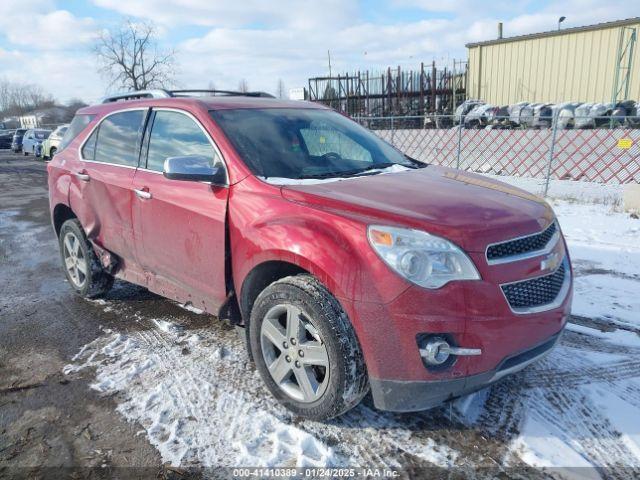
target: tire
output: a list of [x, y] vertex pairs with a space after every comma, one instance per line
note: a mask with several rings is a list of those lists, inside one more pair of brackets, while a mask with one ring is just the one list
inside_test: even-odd
[[49, 160], [52, 160], [56, 152], [56, 148], [55, 147], [51, 147], [49, 151], [49, 155], [48, 156]]
[[[352, 325], [336, 299], [318, 280], [307, 274], [285, 277], [273, 283], [260, 293], [252, 308], [249, 327], [249, 344], [257, 368], [268, 389], [286, 408], [298, 415], [313, 420], [325, 420], [341, 415], [358, 404], [370, 389], [363, 355]], [[298, 335], [292, 334], [290, 318], [299, 321]]]
[[59, 237], [59, 243], [63, 268], [68, 281], [76, 293], [85, 298], [93, 298], [101, 296], [111, 289], [114, 281], [113, 277], [104, 271], [95, 253], [91, 244], [87, 239], [79, 221], [75, 219], [69, 219], [61, 226]]
[[28, 155], [28, 152], [27, 151], [23, 149], [23, 155], [26, 156]]

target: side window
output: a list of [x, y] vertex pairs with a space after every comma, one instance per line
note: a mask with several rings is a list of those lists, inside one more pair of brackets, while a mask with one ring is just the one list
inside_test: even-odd
[[95, 160], [95, 149], [99, 128], [96, 128], [91, 134], [85, 143], [82, 149], [81, 154], [82, 158], [86, 160]]
[[100, 125], [97, 140], [95, 147], [95, 161], [130, 166], [138, 166], [139, 137], [145, 115], [145, 111], [141, 110], [135, 110], [113, 114], [104, 119]]
[[162, 172], [166, 158], [180, 156], [202, 156], [210, 159], [211, 166], [221, 162], [209, 140], [198, 124], [188, 116], [179, 112], [158, 110], [155, 115], [150, 135], [147, 158], [147, 169]]
[[64, 133], [64, 135], [61, 141], [59, 147], [59, 151], [65, 148], [82, 132], [95, 116], [95, 115], [76, 114], [71, 123]]
[[299, 130], [302, 136], [310, 156], [321, 156], [330, 153], [334, 153], [345, 159], [369, 162], [373, 161], [371, 153], [356, 142], [337, 130], [315, 126], [312, 121], [311, 128]]

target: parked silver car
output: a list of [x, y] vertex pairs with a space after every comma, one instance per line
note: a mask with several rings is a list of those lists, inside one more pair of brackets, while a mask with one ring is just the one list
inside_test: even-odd
[[32, 154], [36, 156], [40, 156], [42, 148], [42, 143], [48, 138], [52, 131], [47, 129], [30, 129], [25, 132], [22, 143], [22, 149], [24, 155]]

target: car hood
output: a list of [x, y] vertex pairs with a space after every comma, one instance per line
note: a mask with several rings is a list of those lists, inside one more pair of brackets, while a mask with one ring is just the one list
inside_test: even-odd
[[554, 217], [552, 210], [544, 200], [516, 187], [479, 175], [437, 166], [403, 172], [359, 177], [325, 183], [282, 186], [282, 196], [288, 200], [355, 218], [367, 224], [384, 224], [419, 229], [449, 239], [470, 252], [483, 252], [488, 244], [538, 232], [550, 224]]

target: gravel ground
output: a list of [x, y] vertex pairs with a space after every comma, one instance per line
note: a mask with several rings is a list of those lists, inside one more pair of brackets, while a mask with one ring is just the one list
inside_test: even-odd
[[431, 467], [454, 468], [464, 476], [544, 477], [549, 475], [565, 477], [628, 478], [640, 468], [637, 413], [640, 408], [640, 322], [580, 315], [565, 333], [560, 346], [542, 362], [486, 390], [431, 411], [415, 414], [390, 414], [374, 410], [369, 399], [347, 415], [327, 423], [308, 422], [293, 418], [268, 396], [232, 327], [121, 281], [104, 299], [87, 301], [74, 296], [63, 278], [55, 237], [49, 224], [45, 166], [41, 161], [0, 152], [0, 415], [0, 477], [22, 477], [44, 473], [51, 467], [92, 467], [87, 474], [134, 466], [138, 476], [159, 477], [183, 476], [183, 469], [224, 466], [350, 466], [395, 468], [407, 476]]

